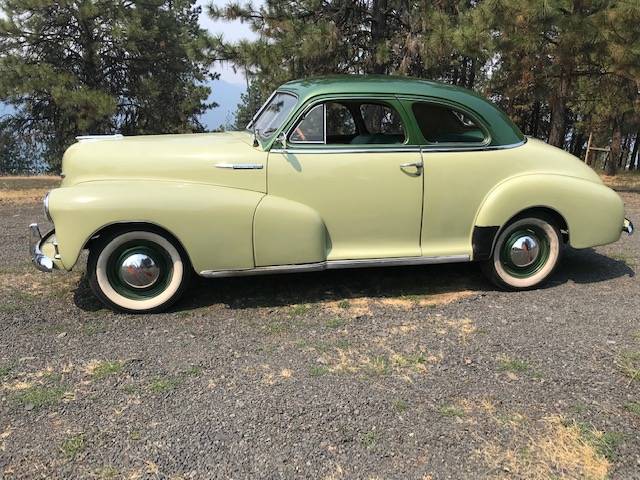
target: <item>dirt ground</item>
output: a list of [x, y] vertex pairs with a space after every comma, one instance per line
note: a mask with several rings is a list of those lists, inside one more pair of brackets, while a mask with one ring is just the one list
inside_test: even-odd
[[[640, 264], [640, 236], [624, 237], [615, 245], [579, 251], [567, 249], [563, 263], [545, 289], [511, 294], [492, 289], [473, 264], [324, 272], [295, 275], [201, 281], [166, 315], [124, 316], [106, 310], [93, 298], [83, 277], [84, 262], [73, 273], [42, 274], [31, 266], [27, 252], [27, 225], [34, 221], [46, 224], [39, 199], [57, 179], [13, 179], [0, 177], [0, 228], [4, 245], [0, 252], [0, 478], [246, 478], [551, 479], [640, 479], [640, 285], [635, 273]], [[625, 182], [622, 191], [628, 216], [640, 224], [640, 194]]]

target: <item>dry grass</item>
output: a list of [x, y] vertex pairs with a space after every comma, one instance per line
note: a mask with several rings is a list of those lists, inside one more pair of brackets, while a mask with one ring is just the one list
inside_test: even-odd
[[470, 290], [463, 290], [461, 291], [428, 293], [418, 296], [406, 296], [379, 298], [363, 297], [346, 300], [326, 302], [322, 304], [323, 308], [330, 311], [333, 314], [343, 317], [353, 318], [373, 315], [374, 308], [379, 307], [389, 307], [401, 310], [409, 310], [417, 306], [426, 307], [435, 307], [449, 304], [474, 295], [474, 292]]
[[513, 432], [517, 439], [514, 446], [505, 447], [490, 441], [480, 454], [490, 468], [494, 478], [525, 478], [533, 480], [545, 480], [553, 478], [571, 479], [602, 480], [607, 479], [612, 464], [598, 448], [605, 434], [591, 429], [586, 436], [584, 429], [574, 422], [567, 423], [561, 416], [546, 417], [533, 433], [524, 435]]
[[56, 176], [44, 176], [22, 177], [7, 176], [5, 177], [0, 177], [0, 204], [21, 204], [41, 201], [45, 194], [50, 190], [58, 186], [60, 182], [60, 178]]
[[604, 183], [610, 187], [616, 190], [640, 192], [640, 172], [628, 172], [620, 172], [614, 176], [608, 176], [601, 172], [600, 175]]

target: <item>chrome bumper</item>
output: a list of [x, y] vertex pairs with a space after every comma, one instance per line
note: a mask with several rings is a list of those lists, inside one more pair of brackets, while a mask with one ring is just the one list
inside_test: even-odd
[[38, 224], [34, 223], [29, 226], [29, 247], [32, 261], [38, 270], [45, 272], [51, 272], [55, 267], [53, 259], [42, 253], [41, 246], [42, 244], [54, 231], [48, 233], [43, 237], [40, 232]]
[[627, 233], [628, 235], [632, 235], [634, 231], [634, 226], [632, 222], [629, 219], [625, 218], [624, 221], [623, 228], [622, 226], [622, 231]]

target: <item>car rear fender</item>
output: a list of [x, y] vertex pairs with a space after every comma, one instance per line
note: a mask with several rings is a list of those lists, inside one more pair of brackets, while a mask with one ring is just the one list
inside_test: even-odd
[[556, 174], [528, 174], [510, 178], [499, 184], [485, 197], [478, 211], [475, 222], [475, 227], [501, 227], [522, 212], [534, 208], [548, 209], [558, 213], [565, 221], [568, 228], [570, 245], [575, 248], [586, 248], [615, 242], [619, 239], [624, 219], [624, 205], [618, 194], [603, 184], [584, 179]]

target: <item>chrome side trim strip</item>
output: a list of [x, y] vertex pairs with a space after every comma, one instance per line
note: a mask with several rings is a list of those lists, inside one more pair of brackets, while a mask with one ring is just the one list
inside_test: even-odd
[[330, 154], [337, 153], [335, 154], [354, 153], [391, 153], [412, 152], [417, 153], [421, 152], [420, 147], [412, 147], [380, 148], [354, 148], [349, 148], [302, 148], [280, 149], [271, 149], [270, 152], [274, 153], [305, 154]]
[[431, 146], [427, 145], [420, 147], [372, 148], [355, 148], [351, 147], [345, 148], [303, 148], [281, 149], [271, 149], [271, 153], [308, 154], [324, 154], [377, 153], [421, 152], [425, 154], [432, 152], [466, 152], [489, 151], [512, 149], [522, 146], [526, 143], [526, 139], [520, 142], [508, 145], [488, 146], [477, 145], [468, 147], [458, 146]]
[[209, 278], [215, 278], [258, 275], [288, 273], [299, 273], [338, 269], [380, 267], [402, 266], [434, 264], [468, 262], [472, 260], [469, 255], [453, 255], [451, 256], [423, 257], [404, 257], [373, 259], [347, 260], [333, 260], [314, 263], [291, 265], [285, 265], [258, 267], [249, 269], [237, 270], [207, 270], [200, 272], [201, 276]]
[[230, 163], [216, 163], [216, 168], [239, 170], [263, 169], [263, 164], [240, 163], [236, 164]]

